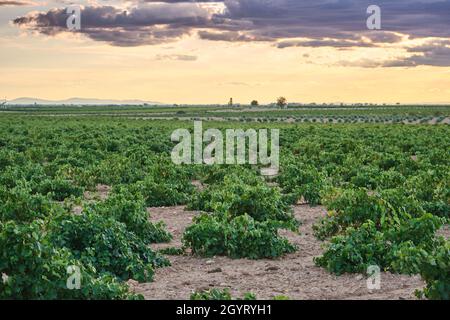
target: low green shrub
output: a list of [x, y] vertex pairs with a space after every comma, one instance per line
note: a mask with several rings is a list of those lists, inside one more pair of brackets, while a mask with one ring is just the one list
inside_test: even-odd
[[382, 225], [386, 229], [391, 225], [398, 225], [400, 221], [405, 221], [415, 217], [419, 217], [424, 216], [425, 212], [420, 203], [414, 197], [408, 196], [401, 190], [397, 189], [389, 189], [378, 192], [370, 192], [364, 188], [357, 189], [335, 189], [326, 196], [325, 201], [329, 214], [313, 226], [314, 233], [320, 239], [324, 239], [337, 234], [343, 231], [348, 227], [357, 227], [371, 219], [377, 225]]
[[436, 300], [450, 300], [450, 241], [441, 240], [439, 244], [434, 247], [433, 250], [425, 249], [423, 247], [415, 245], [412, 241], [403, 243], [396, 253], [394, 264], [395, 268], [405, 273], [414, 274], [420, 274], [426, 283], [426, 287], [422, 290], [415, 293], [420, 298], [426, 298]]
[[164, 228], [164, 224], [162, 223], [154, 224], [149, 221], [149, 214], [146, 209], [145, 203], [143, 198], [139, 193], [135, 194], [131, 193], [124, 187], [116, 187], [104, 202], [98, 203], [90, 206], [88, 210], [104, 216], [112, 217], [116, 220], [125, 224], [128, 230], [134, 233], [146, 243], [157, 243], [170, 241], [173, 237]]
[[407, 220], [398, 220], [396, 224], [389, 225], [377, 224], [370, 219], [356, 228], [352, 227], [348, 227], [342, 234], [332, 237], [323, 255], [315, 259], [316, 265], [324, 267], [331, 272], [338, 274], [358, 272], [365, 272], [368, 266], [372, 265], [376, 265], [384, 269], [396, 272], [405, 272], [405, 270], [400, 268], [396, 263], [396, 259], [397, 252], [405, 243], [409, 243], [422, 249], [428, 251], [434, 250], [438, 243], [435, 237], [435, 233], [444, 223], [443, 219], [430, 214], [426, 214], [418, 218], [411, 218]]
[[187, 228], [183, 236], [183, 242], [186, 247], [190, 247], [193, 253], [205, 256], [224, 255], [234, 258], [248, 258], [252, 259], [269, 258], [275, 258], [287, 253], [293, 252], [297, 249], [285, 239], [279, 236], [277, 232], [278, 228], [283, 227], [283, 223], [271, 220], [260, 222], [245, 214], [229, 219], [225, 217], [214, 215], [203, 214], [195, 219], [194, 223]]
[[73, 182], [59, 178], [53, 179], [47, 179], [39, 183], [39, 184], [36, 188], [37, 192], [45, 195], [49, 194], [49, 197], [54, 200], [61, 201], [72, 196], [75, 197], [81, 197], [83, 194], [83, 188], [76, 186]]
[[43, 218], [55, 211], [60, 211], [61, 208], [52, 203], [48, 198], [40, 194], [32, 194], [31, 189], [24, 186], [17, 186], [11, 189], [8, 189], [0, 186], [0, 221], [14, 220], [24, 222], [30, 222], [36, 219]]
[[186, 252], [185, 251], [183, 248], [173, 247], [168, 247], [158, 250], [158, 251], [160, 254], [176, 256], [182, 255]]
[[51, 240], [58, 247], [70, 249], [76, 259], [78, 259], [84, 263], [94, 266], [99, 273], [105, 273], [110, 274], [122, 280], [134, 279], [140, 282], [147, 281], [152, 281], [154, 268], [169, 265], [169, 261], [152, 251], [140, 238], [133, 233], [127, 230], [126, 225], [110, 217], [105, 216], [90, 212], [87, 212], [81, 215], [74, 215], [59, 217], [52, 221], [51, 226]]
[[[129, 293], [126, 285], [118, 282], [116, 278], [106, 275], [97, 276], [95, 268], [88, 264], [84, 264], [73, 256], [67, 248], [56, 248], [47, 240], [45, 223], [41, 220], [36, 220], [30, 223], [22, 224], [12, 221], [4, 223], [0, 221], [0, 274], [3, 278], [0, 282], [0, 299], [134, 299], [140, 297]], [[67, 280], [69, 276], [66, 269], [70, 266], [75, 266], [79, 268], [81, 277], [80, 288], [70, 290], [67, 286]]]
[[[223, 289], [219, 289], [213, 288], [214, 289], [206, 290], [196, 291], [191, 294], [190, 299], [191, 300], [204, 300], [202, 301], [211, 300], [215, 300], [226, 301], [233, 300], [229, 289], [227, 288]], [[256, 296], [254, 293], [248, 292], [246, 293], [245, 293], [242, 299], [235, 299], [238, 300], [256, 300]]]
[[384, 237], [383, 233], [378, 231], [372, 221], [368, 221], [362, 225], [357, 230], [351, 227], [346, 230], [346, 234], [333, 237], [326, 249], [325, 253], [321, 256], [314, 259], [316, 265], [326, 268], [329, 271], [339, 275], [345, 273], [365, 272], [370, 265], [387, 266], [389, 263], [389, 259], [386, 255], [389, 251], [389, 246]]
[[295, 204], [298, 200], [302, 198], [311, 205], [314, 206], [320, 204], [322, 200], [321, 194], [328, 184], [325, 175], [320, 172], [315, 168], [309, 165], [301, 165], [294, 163], [293, 164], [288, 162], [282, 169], [281, 173], [278, 179], [280, 186], [285, 194], [290, 195], [293, 204]]
[[279, 189], [268, 187], [264, 180], [260, 177], [250, 175], [242, 177], [235, 174], [225, 175], [223, 182], [211, 185], [201, 192], [195, 194], [187, 207], [190, 209], [229, 215], [231, 217], [237, 217], [241, 215], [247, 214], [257, 221], [261, 222], [266, 220], [289, 221], [295, 226], [296, 222], [291, 212], [290, 206], [286, 203], [284, 198]]
[[148, 176], [142, 181], [140, 181], [130, 187], [130, 189], [135, 193], [141, 193], [144, 197], [146, 206], [151, 207], [172, 206], [186, 204], [193, 192], [194, 188], [190, 181], [186, 179], [166, 179], [159, 177]]

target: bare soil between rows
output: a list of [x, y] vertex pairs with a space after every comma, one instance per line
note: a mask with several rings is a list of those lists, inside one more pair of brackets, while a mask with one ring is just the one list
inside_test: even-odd
[[[260, 299], [270, 299], [280, 294], [296, 300], [321, 299], [415, 299], [414, 290], [423, 288], [425, 284], [419, 276], [412, 276], [382, 273], [380, 290], [368, 290], [367, 285], [367, 279], [364, 275], [348, 274], [338, 276], [334, 275], [322, 268], [315, 266], [313, 258], [320, 255], [323, 251], [322, 247], [323, 243], [315, 238], [312, 231], [312, 226], [317, 219], [326, 215], [326, 209], [322, 207], [311, 207], [307, 205], [294, 206], [294, 213], [297, 219], [302, 222], [299, 234], [280, 229], [281, 234], [299, 247], [298, 251], [275, 260], [265, 259], [260, 260], [232, 259], [225, 257], [203, 258], [191, 255], [177, 256], [168, 256], [173, 266], [156, 269], [154, 282], [134, 285], [134, 290], [150, 300], [162, 299], [167, 300], [189, 299], [191, 292], [197, 290], [215, 288], [229, 288], [234, 297], [241, 297], [247, 292], [252, 292]], [[183, 206], [162, 208], [149, 208], [152, 221], [165, 221], [168, 230], [174, 237], [173, 241], [167, 244], [161, 244], [151, 245], [155, 249], [176, 246], [181, 246], [181, 237], [186, 227], [192, 223], [192, 219], [199, 212], [185, 211]]]

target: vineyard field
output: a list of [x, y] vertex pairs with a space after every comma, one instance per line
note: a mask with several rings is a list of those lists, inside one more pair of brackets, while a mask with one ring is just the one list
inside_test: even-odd
[[[363, 109], [293, 110], [251, 111], [244, 108], [238, 115], [219, 107], [156, 107], [151, 111], [132, 106], [112, 109], [48, 107], [29, 109], [25, 107], [0, 111], [0, 276], [0, 299], [277, 299], [450, 299], [450, 128], [447, 123], [450, 108], [441, 106], [405, 109], [400, 107]], [[204, 129], [280, 129], [280, 167], [277, 176], [265, 177], [260, 174], [261, 165], [176, 165], [170, 157], [176, 143], [171, 141], [172, 131], [182, 128], [193, 132], [193, 120], [203, 120]], [[367, 288], [368, 270], [372, 265], [381, 270], [381, 288]], [[68, 289], [68, 266], [80, 272], [82, 282], [76, 290]], [[158, 119], [146, 117], [153, 112]]]

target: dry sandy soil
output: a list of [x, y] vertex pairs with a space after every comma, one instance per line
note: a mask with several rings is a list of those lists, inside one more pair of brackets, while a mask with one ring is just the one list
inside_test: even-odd
[[[294, 208], [295, 217], [302, 222], [299, 235], [283, 230], [279, 232], [300, 247], [298, 251], [276, 260], [255, 260], [239, 259], [235, 260], [224, 257], [202, 258], [189, 255], [183, 256], [169, 256], [172, 266], [156, 270], [154, 282], [135, 285], [135, 291], [143, 294], [146, 299], [189, 299], [192, 291], [211, 288], [229, 288], [234, 297], [241, 297], [247, 292], [254, 292], [259, 299], [270, 299], [277, 295], [284, 295], [294, 299], [414, 299], [414, 291], [424, 287], [423, 281], [417, 276], [396, 275], [388, 273], [381, 273], [381, 290], [367, 290], [367, 279], [361, 275], [348, 274], [340, 276], [332, 275], [325, 270], [316, 266], [313, 261], [313, 257], [321, 255], [323, 244], [312, 235], [312, 226], [315, 221], [326, 214], [326, 210], [322, 207], [312, 208], [306, 205], [299, 205]], [[192, 222], [192, 218], [198, 213], [190, 211], [184, 211], [184, 207], [173, 207], [169, 208], [149, 208], [152, 221], [165, 221], [168, 229], [174, 236], [172, 243], [152, 246], [156, 249], [169, 246], [181, 246], [181, 237], [184, 229]]]

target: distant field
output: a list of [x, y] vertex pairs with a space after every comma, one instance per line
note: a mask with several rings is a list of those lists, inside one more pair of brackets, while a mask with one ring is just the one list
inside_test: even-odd
[[416, 115], [427, 116], [450, 116], [450, 105], [440, 106], [442, 105], [435, 106], [429, 105], [425, 106], [417, 105], [409, 106], [405, 105], [367, 106], [347, 106], [343, 105], [329, 106], [299, 106], [282, 109], [277, 107], [265, 106], [259, 106], [255, 107], [247, 106], [197, 106], [193, 105], [185, 106], [115, 106], [7, 106], [0, 110], [0, 112], [34, 113], [41, 114], [137, 114], [153, 114], [174, 115], [205, 116], [209, 115], [220, 116], [236, 116], [235, 113], [239, 113], [239, 116], [267, 116], [267, 115], [275, 117], [309, 115], [407, 115], [412, 116]]
[[192, 121], [196, 120], [229, 122], [235, 122], [266, 123], [270, 122], [277, 123], [351, 123], [384, 124], [400, 123], [409, 124], [450, 124], [450, 106], [401, 106], [397, 105], [387, 106], [322, 106], [303, 106], [291, 107], [283, 109], [275, 106], [174, 106], [116, 106], [8, 106], [0, 110], [0, 115], [13, 114], [25, 114], [30, 116], [79, 117], [99, 116], [106, 117], [126, 117], [132, 119], [158, 119]]

